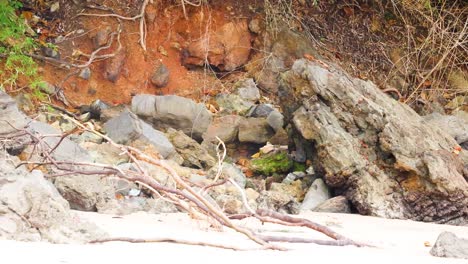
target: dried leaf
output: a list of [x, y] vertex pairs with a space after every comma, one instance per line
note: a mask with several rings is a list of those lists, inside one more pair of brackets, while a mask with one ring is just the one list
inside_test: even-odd
[[262, 155], [260, 154], [262, 153], [258, 152], [254, 154], [250, 157], [254, 158], [258, 158]]

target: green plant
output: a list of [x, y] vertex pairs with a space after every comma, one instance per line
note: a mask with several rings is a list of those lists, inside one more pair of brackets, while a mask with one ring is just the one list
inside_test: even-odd
[[16, 13], [22, 6], [21, 2], [14, 0], [0, 0], [0, 62], [4, 65], [0, 71], [0, 87], [2, 90], [16, 86], [19, 79], [24, 77], [33, 91], [38, 89], [41, 81], [37, 73], [38, 66], [32, 58], [26, 55], [36, 49], [38, 45], [34, 38], [28, 35], [28, 27], [23, 17]]

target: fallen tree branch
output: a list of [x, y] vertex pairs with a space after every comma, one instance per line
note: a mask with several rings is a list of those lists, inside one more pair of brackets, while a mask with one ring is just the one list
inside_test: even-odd
[[101, 239], [90, 241], [91, 244], [111, 242], [118, 242], [141, 243], [172, 243], [188, 245], [197, 246], [204, 246], [238, 251], [259, 250], [257, 249], [245, 249], [232, 246], [223, 245], [214, 243], [195, 241], [171, 238], [158, 238], [142, 239], [136, 238], [118, 237], [114, 237], [116, 238]]
[[[344, 245], [365, 246], [367, 245], [355, 242], [335, 232], [329, 228], [305, 219], [297, 218], [266, 210], [253, 211], [248, 204], [244, 191], [235, 181], [229, 178], [225, 179], [242, 193], [242, 200], [250, 214], [246, 214], [244, 218], [250, 216], [256, 217], [260, 221], [292, 226], [304, 226], [324, 234], [337, 241], [326, 242], [311, 240], [306, 240], [299, 238], [289, 238], [265, 236], [259, 235], [248, 228], [236, 224], [222, 211], [206, 199], [203, 195], [196, 191], [165, 161], [149, 155], [133, 147], [118, 144], [108, 137], [96, 131], [91, 125], [87, 126], [72, 118], [62, 114], [61, 116], [75, 124], [79, 129], [91, 132], [101, 137], [122, 151], [122, 154], [129, 156], [136, 166], [136, 170], [124, 170], [113, 165], [83, 162], [76, 162], [55, 160], [52, 154], [65, 137], [64, 135], [58, 135], [59, 141], [51, 146], [43, 139], [54, 135], [43, 136], [34, 134], [28, 130], [15, 128], [16, 135], [24, 132], [31, 137], [31, 143], [36, 146], [42, 161], [22, 161], [18, 166], [29, 164], [40, 166], [48, 165], [59, 171], [50, 177], [55, 177], [75, 175], [97, 175], [118, 177], [133, 182], [143, 183], [152, 191], [169, 199], [189, 213], [199, 217], [204, 215], [207, 219], [212, 219], [221, 226], [225, 226], [243, 235], [260, 245], [265, 249], [286, 250], [286, 248], [269, 243], [279, 241], [288, 242], [305, 243], [303, 242], [332, 245]], [[161, 167], [167, 171], [176, 184], [175, 187], [169, 187], [160, 183], [148, 174], [139, 163], [143, 161]], [[107, 240], [100, 240], [95, 242], [123, 241], [132, 242], [156, 242], [175, 241], [170, 239], [157, 239], [153, 240], [125, 238], [112, 238]], [[197, 246], [203, 244], [192, 242], [187, 242]]]

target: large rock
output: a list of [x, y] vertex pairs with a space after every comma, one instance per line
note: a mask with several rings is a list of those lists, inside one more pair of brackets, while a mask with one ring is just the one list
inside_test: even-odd
[[222, 26], [218, 31], [205, 35], [200, 39], [190, 44], [188, 48], [188, 58], [183, 62], [186, 64], [196, 65], [200, 66], [204, 65], [206, 61], [210, 64], [215, 66], [224, 71], [232, 71], [245, 64], [249, 59], [251, 44], [251, 38], [246, 20], [244, 20], [237, 22], [230, 22]]
[[245, 115], [254, 105], [254, 103], [250, 101], [242, 99], [239, 95], [235, 94], [227, 94], [221, 93], [216, 96], [215, 99], [216, 102], [220, 108], [222, 112], [232, 114]]
[[326, 69], [323, 64], [302, 59], [295, 62], [291, 70], [282, 75], [280, 97], [286, 120], [291, 120], [302, 138], [312, 143], [310, 153], [317, 153], [306, 158], [313, 160], [313, 164], [320, 164], [324, 171], [327, 184], [344, 191], [346, 196], [360, 213], [390, 218], [408, 218], [416, 220], [442, 222], [453, 221], [463, 223], [468, 219], [468, 184], [464, 177], [465, 152], [457, 152], [458, 144], [451, 136], [434, 126], [429, 126], [420, 116], [407, 106], [392, 99], [382, 92], [371, 82], [350, 77], [339, 68], [329, 63]]
[[302, 203], [300, 207], [300, 209], [304, 211], [307, 210], [313, 210], [319, 205], [331, 198], [330, 190], [329, 189], [322, 179], [316, 179], [312, 184], [308, 190]]
[[139, 119], [136, 115], [128, 111], [126, 111], [120, 115], [107, 121], [104, 125], [104, 127], [109, 137], [117, 143], [124, 144], [129, 144], [137, 140], [151, 144], [165, 159], [175, 152], [175, 148], [163, 133], [154, 129], [148, 124]]
[[444, 232], [439, 235], [433, 247], [430, 252], [431, 255], [439, 257], [453, 258], [468, 259], [468, 239], [460, 238], [454, 234], [450, 232]]
[[202, 103], [196, 103], [189, 99], [173, 95], [164, 96], [144, 95], [140, 95], [134, 96], [132, 100], [132, 111], [136, 114], [150, 123], [155, 127], [159, 129], [166, 129], [170, 127], [181, 130], [187, 135], [199, 140], [202, 138], [202, 134], [206, 131], [212, 120], [212, 116]]
[[217, 137], [225, 143], [230, 143], [236, 141], [238, 136], [239, 128], [239, 124], [242, 119], [242, 117], [235, 115], [228, 115], [215, 118], [206, 131], [203, 135], [203, 140], [209, 142], [218, 143]]
[[200, 144], [180, 131], [170, 128], [166, 134], [168, 138], [174, 146], [177, 152], [181, 155], [184, 160], [183, 165], [188, 167], [192, 167], [194, 166], [201, 169], [208, 169], [212, 167], [216, 164], [215, 158], [210, 155], [207, 150], [203, 148]]
[[0, 237], [4, 239], [10, 239], [28, 241], [38, 241], [42, 240], [57, 243], [62, 243], [85, 242], [95, 239], [102, 238], [106, 235], [95, 226], [80, 219], [70, 211], [69, 204], [60, 195], [52, 184], [44, 178], [42, 172], [35, 170], [30, 173], [21, 167], [17, 168], [11, 163], [12, 157], [2, 156], [0, 162]]
[[274, 130], [271, 128], [266, 119], [260, 118], [248, 118], [241, 121], [239, 125], [239, 141], [242, 142], [262, 144], [266, 143], [274, 134]]

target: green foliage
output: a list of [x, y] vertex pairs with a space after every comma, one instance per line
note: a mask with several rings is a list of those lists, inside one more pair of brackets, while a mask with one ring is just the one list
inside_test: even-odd
[[27, 35], [27, 26], [24, 19], [20, 16], [18, 16], [16, 11], [23, 6], [19, 1], [13, 0], [0, 0], [0, 59], [3, 64], [3, 69], [0, 69], [0, 88], [4, 89], [7, 86], [12, 87], [16, 85], [19, 78], [21, 77], [25, 77], [33, 91], [37, 90], [38, 87], [41, 82], [37, 74], [37, 65], [33, 59], [25, 54], [32, 52], [38, 45], [36, 41], [31, 37]]

